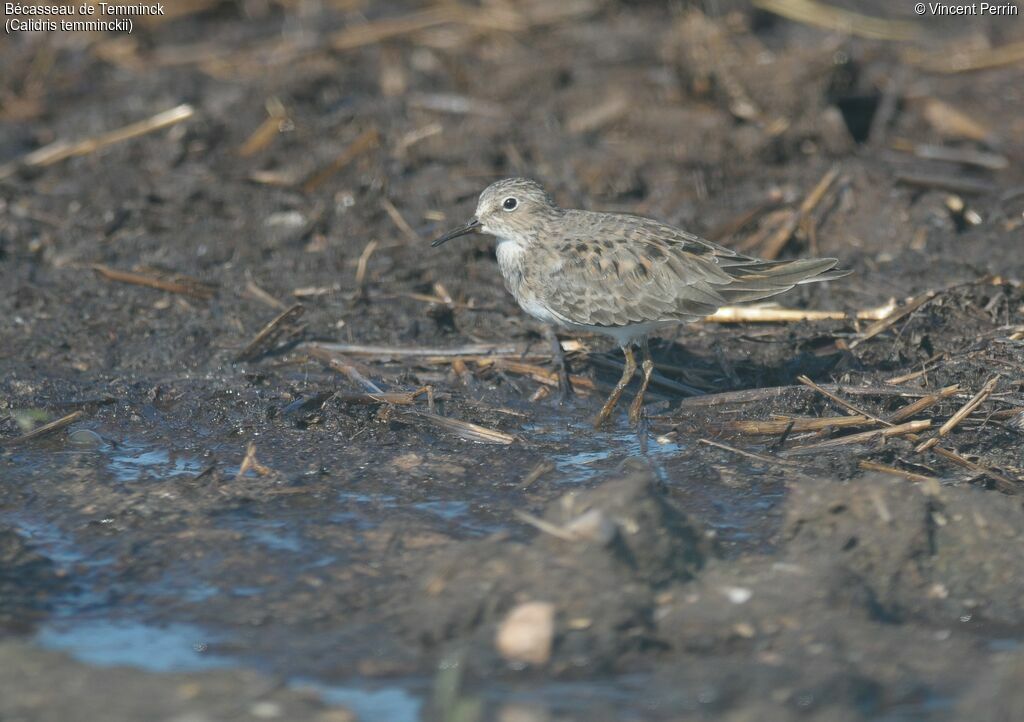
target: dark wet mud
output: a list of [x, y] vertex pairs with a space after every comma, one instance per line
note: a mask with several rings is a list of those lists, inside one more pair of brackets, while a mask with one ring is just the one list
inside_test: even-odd
[[[830, 30], [749, 6], [603, 2], [429, 5], [354, 2], [197, 4], [125, 36], [19, 36], [0, 45], [0, 678], [0, 719], [565, 720], [1013, 720], [1023, 718], [1024, 542], [1024, 253], [1024, 64], [991, 52], [1024, 41], [1022, 20], [920, 18], [884, 3], [857, 4], [857, 12], [914, 24], [912, 40], [865, 39], [864, 19]], [[840, 312], [832, 318], [692, 324], [652, 343], [658, 367], [640, 430], [628, 427], [624, 408], [598, 433], [589, 424], [621, 370], [621, 353], [603, 338], [561, 335], [577, 394], [560, 404], [547, 340], [504, 291], [488, 240], [465, 238], [431, 250], [428, 240], [471, 215], [477, 192], [492, 180], [519, 173], [540, 178], [562, 204], [648, 214], [757, 255], [839, 257], [854, 275], [782, 296], [787, 309]], [[104, 134], [179, 107], [167, 125], [116, 139]], [[33, 152], [52, 143], [99, 139], [67, 157]]]

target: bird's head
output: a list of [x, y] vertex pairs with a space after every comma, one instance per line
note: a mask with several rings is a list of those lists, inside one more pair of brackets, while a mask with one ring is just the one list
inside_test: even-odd
[[523, 178], [511, 178], [491, 183], [480, 195], [474, 217], [468, 223], [453, 230], [433, 241], [432, 246], [436, 247], [454, 238], [472, 233], [484, 233], [501, 238], [514, 238], [535, 229], [547, 219], [561, 211], [538, 182]]

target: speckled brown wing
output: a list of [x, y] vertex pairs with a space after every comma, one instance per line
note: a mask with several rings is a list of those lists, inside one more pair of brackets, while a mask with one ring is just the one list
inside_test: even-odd
[[546, 239], [546, 245], [556, 253], [559, 262], [550, 264], [540, 281], [546, 288], [542, 296], [553, 313], [573, 323], [597, 326], [617, 326], [656, 321], [693, 321], [715, 312], [723, 304], [768, 298], [832, 269], [837, 260], [824, 259], [771, 262], [745, 256], [671, 226], [635, 216], [567, 210], [558, 236]]

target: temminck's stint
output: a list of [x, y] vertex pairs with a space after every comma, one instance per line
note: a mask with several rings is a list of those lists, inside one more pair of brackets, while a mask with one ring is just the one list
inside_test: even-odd
[[797, 284], [831, 280], [848, 274], [834, 269], [838, 262], [835, 258], [770, 261], [746, 256], [669, 225], [640, 216], [559, 208], [538, 183], [521, 177], [494, 182], [481, 193], [473, 220], [433, 241], [435, 247], [457, 237], [472, 233], [485, 233], [497, 237], [497, 259], [507, 287], [524, 311], [537, 319], [571, 329], [602, 333], [615, 339], [625, 354], [625, 371], [595, 420], [595, 428], [606, 422], [637, 368], [631, 345], [640, 345], [643, 375], [640, 390], [630, 408], [630, 421], [637, 424], [653, 367], [646, 337], [659, 328], [701, 319], [725, 305], [768, 298], [792, 289]]

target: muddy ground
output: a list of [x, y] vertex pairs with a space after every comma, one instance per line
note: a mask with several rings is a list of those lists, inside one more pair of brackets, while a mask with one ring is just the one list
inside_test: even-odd
[[[915, 17], [909, 4], [855, 3], [857, 11], [889, 22], [817, 12], [798, 21], [740, 3], [530, 3], [262, 2], [188, 2], [124, 35], [20, 34], [0, 43], [0, 634], [0, 718], [7, 720], [125, 719], [497, 720], [1011, 720], [1024, 718], [1024, 582], [1021, 431], [1024, 402], [1024, 62], [1024, 19]], [[540, 178], [562, 204], [647, 214], [758, 254], [837, 256], [854, 275], [783, 296], [788, 308], [842, 311], [844, 319], [683, 327], [653, 344], [660, 370], [641, 430], [588, 426], [622, 364], [609, 340], [563, 334], [577, 395], [559, 405], [541, 329], [504, 292], [488, 239], [465, 239], [431, 250], [429, 239], [469, 216], [480, 188], [517, 173]], [[163, 128], [104, 135], [184, 104]], [[886, 322], [853, 318], [896, 300]], [[257, 332], [292, 305], [301, 304], [264, 338]], [[61, 155], [48, 144], [100, 139]], [[799, 383], [802, 374], [839, 399]]]

